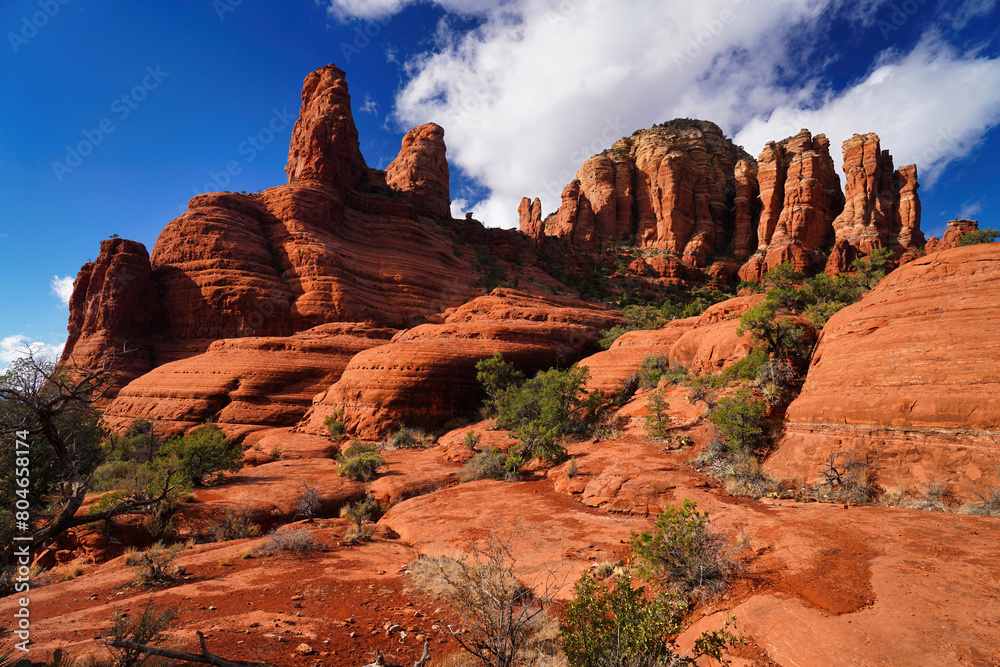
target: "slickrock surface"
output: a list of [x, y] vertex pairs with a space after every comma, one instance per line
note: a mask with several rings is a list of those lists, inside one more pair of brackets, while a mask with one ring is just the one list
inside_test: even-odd
[[225, 339], [214, 342], [205, 353], [158, 367], [127, 385], [105, 411], [105, 419], [110, 426], [126, 428], [137, 419], [148, 419], [154, 423], [157, 433], [164, 435], [178, 434], [213, 418], [229, 435], [243, 435], [248, 431], [268, 427], [296, 425], [310, 407], [314, 396], [338, 380], [351, 359], [360, 352], [389, 342], [396, 330], [371, 327], [363, 324], [329, 324], [290, 337]]
[[894, 171], [892, 158], [888, 150], [882, 150], [878, 135], [870, 133], [863, 135], [857, 134], [843, 143], [846, 203], [843, 211], [833, 223], [836, 236], [836, 244], [827, 264], [827, 272], [843, 272], [849, 270], [854, 259], [866, 256], [878, 248], [892, 248], [902, 263], [918, 256], [924, 240], [920, 227], [920, 207], [918, 195], [917, 170], [915, 165], [906, 165]]
[[589, 391], [601, 390], [608, 394], [621, 389], [625, 381], [638, 370], [645, 356], [666, 356], [673, 368], [682, 367], [697, 373], [713, 373], [745, 357], [752, 348], [749, 335], [736, 336], [740, 315], [762, 301], [763, 295], [752, 295], [728, 300], [713, 306], [700, 316], [669, 322], [659, 329], [627, 332], [618, 338], [609, 349], [590, 356], [580, 361], [578, 365], [590, 367]]
[[880, 482], [888, 488], [920, 488], [933, 481], [947, 483], [958, 496], [970, 499], [973, 491], [985, 492], [998, 484], [1000, 461], [1000, 338], [1000, 243], [953, 249], [919, 259], [894, 271], [860, 302], [837, 313], [824, 328], [801, 394], [787, 410], [785, 435], [767, 467], [778, 475], [814, 481], [830, 455], [838, 451], [862, 461], [869, 458], [879, 470]]
[[348, 431], [357, 436], [380, 437], [399, 425], [437, 428], [452, 418], [475, 410], [482, 399], [474, 364], [498, 352], [528, 374], [557, 365], [568, 365], [589, 353], [604, 330], [620, 321], [614, 311], [570, 299], [532, 296], [521, 291], [499, 289], [449, 312], [443, 324], [419, 326], [397, 335], [390, 344], [354, 356], [338, 382], [318, 398], [303, 427], [310, 432], [322, 432], [325, 417], [343, 408]]

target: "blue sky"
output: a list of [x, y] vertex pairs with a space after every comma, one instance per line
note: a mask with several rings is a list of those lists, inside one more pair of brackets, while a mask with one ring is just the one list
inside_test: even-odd
[[[347, 71], [363, 151], [370, 165], [383, 167], [396, 155], [404, 131], [421, 122], [436, 121], [446, 129], [456, 215], [471, 209], [489, 225], [513, 226], [520, 196], [541, 196], [546, 213], [558, 207], [558, 193], [584, 159], [632, 130], [675, 117], [707, 117], [756, 155], [766, 140], [783, 138], [803, 127], [828, 134], [836, 147], [853, 132], [878, 131], [897, 163], [916, 162], [921, 171], [924, 232], [939, 235], [946, 221], [965, 212], [996, 228], [995, 176], [1000, 163], [1000, 21], [997, 0], [857, 0], [703, 0], [698, 3], [665, 0], [507, 0], [501, 3], [472, 0], [285, 0], [192, 0], [160, 1], [8, 0], [0, 7], [0, 212], [0, 367], [28, 340], [57, 349], [65, 339], [68, 311], [52, 281], [61, 279], [62, 290], [111, 233], [138, 240], [151, 249], [159, 232], [197, 192], [224, 189], [253, 191], [280, 184], [304, 76], [331, 61]], [[239, 167], [236, 176], [223, 174], [231, 161]]]

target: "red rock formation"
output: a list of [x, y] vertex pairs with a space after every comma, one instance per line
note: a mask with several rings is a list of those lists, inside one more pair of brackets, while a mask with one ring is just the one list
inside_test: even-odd
[[388, 343], [395, 331], [354, 324], [328, 324], [292, 336], [279, 338], [250, 337], [214, 341], [205, 353], [160, 366], [125, 386], [105, 411], [105, 421], [114, 428], [126, 428], [137, 419], [149, 419], [161, 436], [181, 433], [210, 419], [216, 422], [230, 435], [242, 435], [250, 430], [295, 425], [310, 408], [314, 396], [338, 380], [352, 357], [367, 349]]
[[300, 115], [294, 126], [286, 171], [290, 183], [305, 180], [316, 180], [333, 185], [341, 190], [355, 188], [366, 170], [350, 105], [350, 99], [344, 71], [331, 64], [309, 74], [304, 82]]
[[[399, 328], [441, 319], [440, 313], [475, 296], [480, 278], [472, 259], [458, 256], [447, 208], [447, 171], [442, 134], [437, 126], [427, 125], [412, 131], [390, 173], [395, 186], [408, 192], [406, 197], [385, 196], [388, 185], [378, 172], [367, 169], [359, 151], [343, 72], [330, 65], [306, 77], [301, 115], [293, 134], [288, 173], [294, 182], [256, 195], [217, 193], [193, 197], [185, 214], [165, 226], [148, 260], [139, 245], [110, 241], [95, 264], [82, 270], [71, 303], [70, 336], [64, 357], [89, 368], [112, 348], [127, 342], [132, 356], [115, 362], [126, 374], [122, 384], [161, 364], [201, 354], [216, 340], [237, 337], [284, 337], [330, 322], [368, 322]], [[417, 219], [420, 214], [443, 217], [440, 229]]]
[[735, 213], [735, 225], [732, 246], [732, 250], [737, 259], [743, 260], [747, 258], [756, 246], [756, 223], [759, 213], [758, 201], [760, 196], [759, 175], [759, 165], [751, 159], [744, 158], [738, 162], [735, 170], [736, 188], [736, 194], [734, 199]]
[[812, 272], [812, 266], [820, 256], [816, 251], [832, 234], [832, 223], [843, 208], [844, 200], [829, 150], [829, 140], [822, 134], [813, 138], [809, 130], [802, 130], [799, 134], [777, 143], [769, 142], [757, 161], [762, 205], [758, 230], [758, 253], [739, 271], [742, 280], [759, 280], [767, 270], [789, 260], [797, 271]]
[[897, 258], [907, 261], [917, 255], [923, 243], [923, 236], [920, 230], [920, 212], [916, 165], [910, 165], [894, 171], [892, 158], [888, 151], [881, 150], [879, 138], [875, 133], [856, 135], [843, 143], [845, 180], [846, 203], [843, 211], [833, 223], [836, 236], [836, 244], [827, 264], [827, 271], [831, 273], [848, 271], [855, 259], [866, 256], [880, 248], [892, 248]]
[[990, 244], [953, 249], [920, 258], [894, 271], [860, 302], [839, 312], [825, 325], [800, 397], [788, 408], [785, 435], [769, 464], [774, 473], [812, 482], [829, 456], [839, 451], [862, 461], [869, 457], [878, 469], [882, 485], [894, 487], [919, 487], [933, 480], [951, 485], [953, 491], [967, 497], [1000, 484], [1000, 366], [990, 361], [1000, 357], [1000, 245]]
[[544, 234], [544, 227], [542, 219], [541, 201], [536, 197], [533, 202], [529, 198], [525, 197], [521, 202], [518, 209], [519, 217], [519, 228], [522, 233], [534, 239], [540, 239]]
[[148, 331], [163, 327], [163, 315], [146, 248], [142, 244], [122, 239], [111, 239], [101, 242], [101, 250], [96, 260], [83, 266], [75, 282], [69, 306], [68, 338], [60, 364], [95, 370], [106, 363], [121, 375], [115, 385], [119, 387], [154, 367], [153, 353], [148, 340]]
[[436, 429], [451, 418], [474, 410], [483, 397], [476, 378], [475, 363], [497, 352], [528, 373], [576, 361], [595, 345], [602, 332], [620, 321], [613, 311], [570, 299], [531, 296], [514, 290], [495, 290], [490, 295], [478, 298], [449, 313], [444, 323], [419, 326], [395, 336], [391, 344], [362, 352], [353, 358], [339, 381], [318, 398], [304, 426], [310, 432], [322, 432], [325, 417], [343, 408], [349, 432], [362, 437], [379, 437], [400, 424]]
[[410, 130], [403, 139], [400, 154], [386, 169], [386, 183], [391, 187], [414, 195], [418, 213], [437, 219], [450, 219], [450, 178], [444, 139], [444, 129], [432, 122]]
[[958, 247], [962, 236], [966, 234], [975, 232], [979, 230], [979, 224], [977, 220], [959, 219], [948, 221], [945, 233], [940, 240], [933, 237], [927, 240], [925, 250], [928, 255], [933, 253]]
[[739, 218], [742, 245], [748, 244], [747, 223], [752, 214], [755, 183], [752, 159], [726, 138], [719, 127], [706, 121], [676, 120], [616, 142], [607, 153], [591, 157], [577, 173], [577, 179], [564, 190], [558, 219], [546, 230], [547, 234], [569, 239], [576, 247], [597, 248], [619, 239], [631, 240], [642, 246], [662, 248], [692, 267], [705, 268], [709, 254], [728, 250], [733, 241], [733, 231]]

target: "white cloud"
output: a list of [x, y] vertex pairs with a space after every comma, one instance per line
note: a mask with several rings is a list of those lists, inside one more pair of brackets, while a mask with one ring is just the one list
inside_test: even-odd
[[57, 362], [61, 354], [65, 343], [54, 345], [31, 340], [25, 336], [18, 334], [0, 339], [0, 373], [5, 372], [9, 364], [18, 359], [26, 357], [30, 348], [36, 360], [44, 362]]
[[[841, 56], [827, 36], [832, 11], [860, 25], [873, 26], [892, 6], [891, 0], [654, 0], [510, 0], [498, 4], [472, 0], [435, 0], [448, 11], [484, 16], [480, 27], [471, 32], [454, 33], [446, 16], [439, 24], [432, 51], [411, 58], [404, 67], [409, 79], [396, 98], [396, 118], [405, 128], [433, 120], [445, 128], [450, 160], [492, 193], [483, 201], [472, 204], [477, 218], [490, 225], [516, 226], [516, 207], [522, 196], [541, 197], [545, 211], [557, 208], [560, 193], [585, 159], [633, 130], [676, 117], [698, 117], [715, 121], [755, 155], [767, 140], [784, 138], [803, 127], [830, 136], [840, 164], [839, 145], [856, 132], [878, 131], [899, 164], [918, 162], [925, 185], [931, 184], [949, 162], [963, 157], [1000, 118], [1000, 61], [954, 51], [940, 37], [929, 35], [908, 53], [885, 52], [862, 79], [838, 93], [831, 92], [828, 74]], [[333, 13], [362, 17], [387, 16], [418, 0], [333, 0]], [[997, 0], [970, 0], [954, 4], [953, 14], [974, 14]]]
[[827, 134], [834, 143], [835, 161], [842, 165], [840, 143], [855, 133], [876, 132], [882, 141], [882, 147], [892, 152], [896, 166], [916, 163], [923, 186], [932, 186], [948, 164], [967, 155], [988, 130], [1000, 123], [1000, 60], [959, 54], [934, 34], [928, 34], [907, 54], [886, 53], [867, 76], [855, 85], [837, 95], [827, 95], [814, 109], [792, 104], [780, 105], [766, 120], [754, 119], [739, 132], [737, 141], [748, 147], [761, 146], [766, 140], [783, 138], [804, 128]]
[[978, 202], [968, 202], [964, 203], [962, 208], [958, 214], [958, 218], [963, 219], [972, 219], [982, 211], [982, 207], [981, 203], [977, 201]]
[[64, 277], [54, 276], [50, 284], [52, 293], [59, 298], [62, 303], [68, 307], [72, 295], [74, 280], [71, 276]]
[[366, 92], [364, 102], [360, 109], [362, 112], [367, 113], [374, 115], [378, 115], [378, 104], [370, 94]]

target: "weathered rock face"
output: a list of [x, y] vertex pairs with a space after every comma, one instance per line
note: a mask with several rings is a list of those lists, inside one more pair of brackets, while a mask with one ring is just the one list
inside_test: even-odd
[[418, 213], [437, 219], [450, 219], [450, 177], [444, 138], [444, 129], [432, 122], [410, 130], [403, 139], [400, 154], [386, 169], [386, 181], [389, 187], [413, 194]]
[[806, 129], [780, 143], [770, 142], [758, 159], [758, 176], [762, 206], [757, 234], [759, 252], [739, 272], [743, 280], [759, 280], [767, 270], [788, 260], [796, 270], [811, 273], [812, 266], [821, 256], [816, 252], [833, 234], [832, 223], [844, 207], [844, 200], [829, 150], [829, 141], [823, 134], [813, 137]]
[[105, 411], [105, 420], [112, 427], [128, 428], [136, 419], [148, 419], [155, 424], [157, 433], [162, 436], [180, 433], [211, 419], [231, 435], [242, 435], [249, 430], [296, 425], [310, 407], [314, 396], [338, 380], [352, 357], [367, 349], [388, 343], [395, 330], [375, 328], [361, 324], [328, 324], [289, 337], [273, 338], [250, 337], [214, 341], [205, 353], [160, 366], [125, 386]]
[[164, 317], [146, 248], [142, 244], [122, 239], [111, 239], [102, 242], [100, 253], [95, 261], [84, 266], [77, 277], [69, 306], [68, 338], [61, 363], [75, 365], [82, 369], [100, 369], [106, 357], [109, 366], [121, 374], [116, 386], [121, 386], [151, 369], [155, 364], [153, 351], [148, 339], [148, 332], [163, 326]]
[[454, 417], [474, 410], [483, 398], [476, 378], [475, 363], [498, 352], [526, 373], [572, 363], [592, 349], [604, 330], [620, 321], [614, 311], [572, 300], [553, 297], [536, 297], [513, 290], [495, 290], [490, 295], [478, 298], [449, 313], [444, 323], [422, 325], [398, 334], [390, 344], [367, 350], [353, 358], [338, 382], [318, 398], [303, 427], [310, 432], [322, 432], [325, 417], [342, 409], [349, 432], [360, 437], [380, 437], [399, 424], [435, 429]]
[[581, 247], [597, 248], [619, 239], [631, 240], [641, 246], [663, 248], [693, 267], [704, 268], [709, 254], [727, 250], [732, 243], [737, 220], [741, 221], [741, 247], [749, 244], [747, 218], [752, 217], [755, 182], [752, 159], [731, 142], [715, 124], [704, 121], [676, 120], [616, 142], [607, 153], [591, 157], [577, 173], [577, 178], [563, 193], [558, 219], [545, 233], [564, 238]]
[[843, 212], [833, 222], [837, 242], [827, 264], [827, 272], [847, 272], [855, 259], [866, 256], [880, 248], [891, 248], [902, 263], [917, 257], [924, 241], [920, 228], [920, 211], [916, 165], [909, 165], [894, 171], [891, 154], [881, 149], [879, 137], [873, 133], [862, 135], [857, 134], [843, 143], [846, 201]]
[[522, 233], [534, 239], [540, 239], [544, 234], [544, 227], [542, 219], [542, 212], [540, 199], [536, 197], [533, 201], [526, 197], [521, 200], [518, 211], [519, 217], [519, 228]]
[[938, 239], [933, 237], [927, 240], [925, 248], [926, 254], [930, 254], [958, 247], [962, 236], [979, 230], [979, 224], [977, 220], [959, 219], [949, 221], [945, 232], [941, 239]]
[[303, 84], [301, 114], [294, 127], [286, 170], [290, 183], [305, 180], [316, 180], [333, 185], [340, 189], [354, 189], [366, 170], [350, 105], [350, 99], [344, 71], [331, 64], [309, 74]]
[[762, 301], [762, 294], [731, 299], [713, 306], [700, 316], [673, 321], [656, 330], [644, 330], [628, 332], [619, 337], [608, 350], [594, 354], [580, 361], [578, 365], [590, 367], [589, 391], [602, 390], [608, 395], [622, 388], [625, 382], [638, 370], [645, 356], [665, 356], [673, 368], [685, 368], [694, 373], [714, 373], [743, 358], [753, 349], [749, 335], [737, 336], [735, 332], [739, 325], [739, 316]]
[[1000, 244], [989, 244], [949, 250], [918, 259], [894, 271], [860, 302], [839, 312], [825, 325], [802, 391], [788, 409], [785, 435], [768, 465], [778, 475], [813, 481], [830, 455], [839, 452], [863, 461], [868, 456], [879, 470], [881, 484], [890, 487], [919, 487], [932, 480], [949, 483], [954, 493], [967, 498], [1000, 483], [1000, 367], [987, 361], [1000, 358]]
[[216, 193], [193, 197], [185, 214], [166, 225], [148, 259], [142, 246], [124, 241], [108, 242], [97, 262], [81, 271], [71, 303], [70, 336], [63, 358], [91, 368], [112, 348], [131, 350], [128, 357], [115, 360], [116, 367], [126, 372], [120, 386], [154, 367], [205, 352], [215, 340], [243, 337], [286, 337], [329, 322], [367, 322], [400, 329], [441, 318], [440, 312], [465, 302], [477, 294], [480, 277], [470, 259], [460, 257], [448, 237], [450, 220], [443, 131], [429, 124], [411, 132], [389, 174], [393, 185], [405, 194], [387, 192], [389, 185], [379, 172], [367, 169], [361, 156], [342, 71], [330, 65], [306, 77], [301, 116], [294, 130], [288, 170], [292, 183], [251, 195]]

